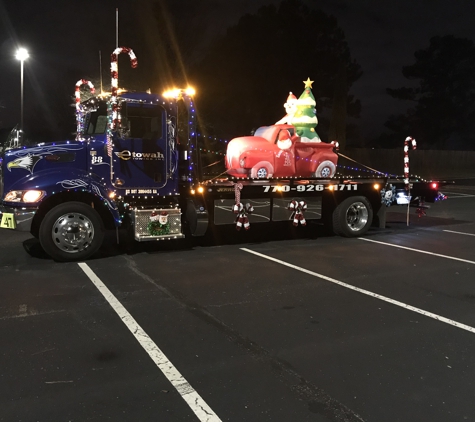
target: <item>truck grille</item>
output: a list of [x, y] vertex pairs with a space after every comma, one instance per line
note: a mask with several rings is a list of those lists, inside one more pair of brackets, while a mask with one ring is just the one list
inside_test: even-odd
[[[147, 241], [184, 238], [183, 237], [181, 222], [181, 209], [148, 209], [146, 210], [132, 210], [132, 222], [134, 230], [135, 240], [140, 241]], [[166, 224], [161, 224], [159, 220], [154, 220], [152, 214], [161, 215], [166, 220]]]

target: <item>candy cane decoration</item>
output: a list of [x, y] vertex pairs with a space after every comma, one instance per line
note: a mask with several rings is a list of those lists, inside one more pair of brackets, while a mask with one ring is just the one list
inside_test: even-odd
[[406, 190], [409, 190], [409, 158], [408, 154], [409, 148], [409, 144], [411, 141], [412, 149], [415, 150], [416, 148], [416, 140], [410, 137], [405, 138], [404, 147], [404, 181]]
[[110, 101], [111, 107], [111, 116], [109, 120], [108, 140], [108, 155], [112, 157], [112, 132], [120, 127], [121, 119], [119, 102], [118, 101], [118, 55], [125, 53], [129, 55], [132, 69], [137, 67], [137, 59], [132, 49], [125, 47], [120, 47], [115, 49], [111, 56], [111, 97]]
[[290, 218], [292, 219], [293, 217], [293, 225], [298, 227], [299, 223], [303, 226], [306, 226], [306, 221], [304, 217], [303, 210], [304, 212], [307, 208], [307, 204], [303, 201], [298, 201], [292, 200], [288, 206], [289, 210], [293, 211], [293, 212]]
[[240, 197], [241, 191], [243, 187], [242, 183], [236, 183], [234, 184], [235, 198], [235, 204], [233, 210], [234, 212], [238, 212], [235, 210], [238, 210], [239, 207], [238, 206], [240, 203]]
[[236, 220], [236, 228], [239, 232], [243, 226], [245, 230], [249, 230], [250, 226], [249, 219], [247, 215], [247, 214], [253, 213], [254, 209], [252, 205], [248, 203], [245, 206], [241, 203], [238, 204], [233, 207], [234, 211], [237, 215]]
[[233, 211], [237, 216], [235, 221], [236, 223], [236, 228], [239, 232], [243, 226], [245, 230], [249, 230], [250, 226], [249, 219], [247, 215], [253, 212], [254, 210], [253, 206], [248, 203], [244, 206], [241, 202], [241, 191], [243, 187], [242, 183], [234, 183], [235, 197], [235, 204], [233, 207]]
[[76, 140], [80, 140], [84, 138], [82, 138], [82, 134], [84, 127], [84, 113], [80, 103], [81, 101], [81, 95], [80, 88], [83, 84], [89, 86], [91, 94], [94, 94], [95, 90], [94, 85], [89, 81], [85, 79], [81, 79], [76, 83], [75, 90], [75, 99], [76, 111], [77, 129]]

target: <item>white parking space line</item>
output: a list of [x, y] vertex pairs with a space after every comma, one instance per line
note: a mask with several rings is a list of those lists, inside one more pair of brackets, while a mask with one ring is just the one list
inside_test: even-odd
[[[469, 197], [475, 197], [475, 195], [466, 194], [455, 192], [448, 192], [444, 191], [444, 195], [445, 193], [447, 195], [449, 199], [455, 199]], [[455, 195], [456, 196], [451, 196], [453, 195]], [[450, 196], [448, 196], [449, 194]]]
[[422, 250], [417, 249], [403, 246], [395, 244], [388, 243], [366, 238], [358, 238], [359, 240], [363, 240], [369, 242], [375, 243], [398, 248], [412, 251], [416, 252], [430, 255], [444, 258], [471, 264], [475, 264], [475, 261], [468, 260], [451, 256], [444, 255]]
[[179, 393], [201, 422], [220, 422], [221, 420], [187, 381], [147, 334], [139, 325], [132, 316], [89, 267], [86, 263], [78, 263], [79, 266], [89, 278], [111, 306], [153, 361]]
[[255, 255], [260, 257], [277, 263], [293, 269], [325, 280], [346, 288], [392, 304], [436, 320], [470, 332], [475, 334], [475, 328], [441, 316], [407, 304], [395, 300], [357, 287], [318, 273], [306, 269], [286, 262], [254, 251], [246, 248], [241, 248], [241, 250]]
[[475, 234], [471, 233], [460, 232], [456, 231], [448, 230], [442, 230], [445, 232], [458, 234], [470, 236], [475, 236]]

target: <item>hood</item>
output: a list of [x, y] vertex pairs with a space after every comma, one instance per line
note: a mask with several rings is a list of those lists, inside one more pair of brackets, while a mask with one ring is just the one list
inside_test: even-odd
[[9, 191], [14, 186], [30, 180], [34, 180], [38, 173], [44, 174], [46, 172], [56, 172], [66, 168], [69, 170], [76, 168], [86, 170], [87, 144], [73, 141], [61, 142], [63, 143], [41, 144], [33, 147], [8, 150], [3, 157], [2, 170], [3, 188], [5, 192]]

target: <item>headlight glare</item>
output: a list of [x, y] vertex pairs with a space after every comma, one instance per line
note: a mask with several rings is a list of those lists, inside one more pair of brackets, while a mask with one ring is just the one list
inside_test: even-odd
[[10, 191], [5, 195], [4, 200], [8, 202], [19, 202], [21, 201], [22, 191]]
[[23, 190], [19, 191], [11, 191], [6, 194], [4, 198], [5, 203], [6, 202], [32, 203], [40, 201], [46, 194], [46, 192], [38, 190]]

